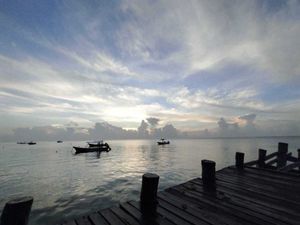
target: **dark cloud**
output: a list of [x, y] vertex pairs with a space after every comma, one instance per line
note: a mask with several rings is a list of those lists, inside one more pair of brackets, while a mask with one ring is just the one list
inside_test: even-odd
[[157, 126], [160, 120], [160, 119], [154, 117], [150, 117], [146, 119], [147, 121], [150, 125], [150, 126], [155, 127]]

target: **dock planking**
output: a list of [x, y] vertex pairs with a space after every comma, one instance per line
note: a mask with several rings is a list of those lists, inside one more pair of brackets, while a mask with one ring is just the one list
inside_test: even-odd
[[164, 224], [171, 225], [186, 225], [191, 224], [198, 225], [236, 225], [240, 224], [257, 225], [298, 225], [300, 220], [300, 205], [299, 201], [300, 191], [300, 175], [296, 174], [251, 167], [246, 167], [240, 170], [234, 167], [228, 167], [216, 172], [215, 189], [206, 189], [201, 178], [194, 179], [182, 184], [172, 187], [157, 193], [157, 203], [154, 212], [149, 214], [142, 207], [142, 203], [137, 201], [130, 201], [119, 205], [112, 208], [103, 210], [65, 222], [61, 223], [63, 225], [67, 224], [82, 225], [125, 225], [131, 224], [135, 225], [139, 224], [146, 225]]

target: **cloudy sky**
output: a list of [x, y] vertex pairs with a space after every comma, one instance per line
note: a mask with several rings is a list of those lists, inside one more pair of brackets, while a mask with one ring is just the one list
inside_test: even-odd
[[300, 124], [300, 0], [247, 0], [243, 1], [227, 0], [191, 0], [187, 1], [177, 0], [150, 1], [130, 0], [45, 1], [17, 0], [12, 1], [0, 0], [0, 130], [1, 136], [19, 127], [51, 126], [60, 126], [74, 122], [82, 126], [91, 127], [97, 122], [105, 121], [111, 124], [125, 128], [137, 128], [143, 119], [150, 117], [159, 118], [161, 125], [169, 123], [182, 130], [212, 129], [227, 123], [237, 123], [240, 127], [250, 125], [270, 127], [282, 126], [293, 127]]

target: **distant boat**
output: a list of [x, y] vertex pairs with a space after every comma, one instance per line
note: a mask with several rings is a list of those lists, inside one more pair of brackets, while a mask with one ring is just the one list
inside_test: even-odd
[[17, 142], [17, 144], [26, 144], [26, 142]]
[[63, 141], [62, 140], [58, 140], [57, 143], [63, 143]]
[[91, 147], [100, 147], [104, 145], [103, 140], [99, 141], [87, 142], [88, 146]]
[[161, 140], [156, 143], [159, 145], [163, 145], [170, 144], [170, 141], [166, 141], [166, 140], [162, 138], [163, 139], [159, 139]]
[[73, 146], [76, 152], [76, 154], [82, 153], [93, 152], [98, 152], [105, 151], [107, 152], [111, 150], [110, 146], [106, 143], [103, 143], [103, 141], [98, 141], [100, 142], [88, 142], [87, 141], [88, 145], [87, 147], [81, 147]]
[[35, 145], [37, 143], [35, 142], [31, 141], [26, 144], [30, 145]]

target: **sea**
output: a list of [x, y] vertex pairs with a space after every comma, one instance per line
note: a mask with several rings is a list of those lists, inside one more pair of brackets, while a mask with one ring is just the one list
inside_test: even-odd
[[14, 143], [0, 143], [0, 211], [2, 211], [6, 202], [16, 197], [25, 196], [32, 196], [34, 200], [30, 217], [29, 224], [53, 224], [98, 210], [116, 205], [120, 202], [124, 202], [128, 200], [138, 200], [140, 192], [142, 175], [148, 172], [155, 173], [160, 176], [159, 185], [159, 190], [163, 190], [168, 187], [179, 184], [194, 178], [201, 176], [201, 159], [215, 160], [217, 170], [234, 164], [235, 158], [235, 152], [245, 152], [245, 161], [257, 159], [259, 148], [268, 150], [268, 154], [277, 151], [278, 142], [284, 142], [289, 144], [289, 151], [297, 156], [297, 150], [300, 146], [300, 137], [270, 137], [266, 138], [188, 139], [170, 140], [170, 145], [158, 146], [155, 140], [106, 140], [111, 147], [112, 151], [99, 154], [94, 152], [75, 155], [72, 146], [85, 146], [85, 142], [66, 141], [62, 143], [50, 142], [39, 142], [35, 145], [22, 145]]

